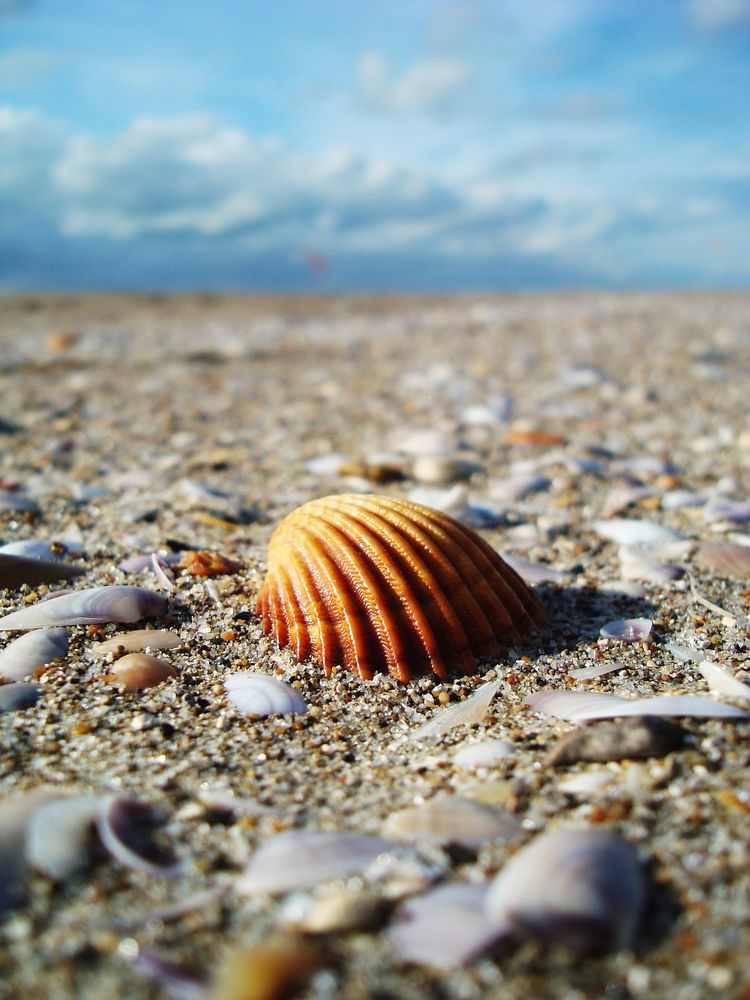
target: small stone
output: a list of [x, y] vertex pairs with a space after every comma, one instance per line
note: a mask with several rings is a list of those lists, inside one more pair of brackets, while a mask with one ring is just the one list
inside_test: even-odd
[[382, 924], [387, 911], [387, 904], [378, 893], [366, 891], [355, 892], [344, 890], [332, 892], [315, 901], [296, 926], [307, 934], [345, 933], [378, 929]]
[[618, 719], [611, 722], [583, 726], [565, 735], [552, 749], [544, 761], [545, 766], [555, 766], [571, 764], [581, 761], [600, 762], [657, 757], [661, 757], [682, 746], [687, 734], [679, 725], [651, 716]]

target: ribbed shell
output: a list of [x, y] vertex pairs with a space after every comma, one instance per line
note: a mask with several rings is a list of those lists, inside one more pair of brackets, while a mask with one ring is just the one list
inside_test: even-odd
[[294, 511], [278, 526], [269, 543], [268, 572], [256, 604], [266, 633], [273, 633], [280, 647], [291, 646], [299, 660], [312, 657], [321, 663], [328, 676], [336, 665], [350, 669], [363, 679], [371, 679], [376, 672], [388, 672], [403, 682], [430, 671], [445, 679], [450, 673], [475, 673], [477, 655], [494, 655], [546, 618], [541, 603], [514, 572], [479, 535], [443, 513], [406, 500], [374, 495], [346, 494], [315, 499]]

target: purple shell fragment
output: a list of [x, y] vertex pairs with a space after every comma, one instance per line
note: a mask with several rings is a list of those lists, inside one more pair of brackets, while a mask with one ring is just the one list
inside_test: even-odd
[[608, 623], [601, 627], [600, 633], [602, 637], [616, 640], [627, 643], [631, 643], [648, 640], [653, 624], [650, 619], [642, 618], [616, 620]]
[[116, 796], [107, 796], [102, 799], [97, 818], [97, 829], [102, 843], [113, 857], [130, 868], [152, 875], [171, 877], [181, 874], [183, 866], [172, 853], [162, 848], [152, 839], [151, 832], [160, 819], [160, 813], [149, 804]]
[[146, 617], [159, 616], [167, 610], [168, 602], [164, 596], [148, 589], [126, 586], [103, 586], [84, 590], [68, 592], [46, 601], [40, 601], [0, 618], [0, 629], [21, 631], [52, 626], [122, 623], [134, 623]]

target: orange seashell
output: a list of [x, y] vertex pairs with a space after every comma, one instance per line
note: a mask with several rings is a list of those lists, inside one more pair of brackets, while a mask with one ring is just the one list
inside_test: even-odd
[[256, 603], [266, 633], [273, 632], [279, 646], [291, 646], [300, 660], [312, 657], [320, 662], [328, 676], [336, 665], [350, 669], [363, 679], [371, 679], [375, 672], [389, 672], [402, 682], [430, 671], [445, 679], [449, 671], [474, 674], [478, 655], [495, 655], [547, 617], [539, 601], [522, 580], [480, 536], [446, 514], [412, 502], [384, 496], [348, 494], [315, 499], [292, 512], [278, 527], [270, 539], [267, 575]]

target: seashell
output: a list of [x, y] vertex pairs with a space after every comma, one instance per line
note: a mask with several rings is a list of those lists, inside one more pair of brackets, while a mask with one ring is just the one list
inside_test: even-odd
[[55, 582], [84, 574], [86, 570], [81, 567], [59, 561], [50, 561], [4, 553], [0, 553], [0, 588], [17, 588], [25, 584], [33, 586], [43, 583]]
[[139, 652], [134, 652], [126, 655], [117, 660], [107, 678], [127, 690], [134, 690], [150, 688], [161, 683], [171, 677], [176, 676], [177, 672], [171, 664], [164, 660]]
[[640, 549], [623, 545], [619, 552], [623, 580], [646, 580], [652, 582], [670, 582], [680, 579], [684, 574], [684, 569], [676, 564], [659, 562], [645, 556]]
[[512, 555], [505, 552], [503, 556], [504, 561], [515, 570], [522, 579], [528, 584], [534, 584], [544, 582], [560, 582], [570, 579], [571, 573], [543, 564], [534, 563], [516, 555]]
[[710, 691], [744, 700], [750, 700], [750, 686], [740, 681], [724, 667], [709, 660], [701, 660], [698, 665], [699, 671], [708, 684]]
[[661, 498], [661, 507], [668, 510], [681, 509], [687, 507], [700, 506], [705, 503], [705, 498], [699, 494], [686, 490], [676, 489], [665, 492]]
[[547, 690], [529, 695], [525, 703], [538, 713], [574, 722], [630, 716], [677, 716], [701, 718], [719, 718], [750, 719], [750, 715], [735, 707], [709, 698], [684, 695], [664, 695], [645, 698], [624, 698], [614, 695], [596, 692], [583, 692], [564, 690]]
[[29, 559], [35, 559], [47, 561], [53, 561], [58, 560], [70, 550], [78, 546], [52, 542], [52, 543], [35, 539], [26, 539], [0, 545], [0, 554], [14, 555]]
[[68, 648], [68, 632], [60, 628], [34, 631], [20, 637], [7, 645], [0, 653], [0, 677], [13, 681], [22, 680], [32, 675], [35, 670], [53, 661], [66, 655]]
[[605, 638], [614, 639], [622, 642], [629, 643], [644, 641], [649, 637], [653, 624], [651, 619], [637, 618], [612, 621], [601, 627], [600, 635]]
[[745, 580], [750, 579], [750, 546], [718, 541], [708, 541], [702, 543], [697, 550], [696, 558], [700, 565], [715, 572], [720, 575], [731, 578]]
[[470, 528], [475, 529], [489, 528], [499, 525], [503, 519], [502, 511], [488, 506], [480, 506], [469, 500], [469, 493], [465, 484], [457, 483], [450, 487], [444, 488], [424, 486], [415, 488], [409, 492], [406, 498], [409, 502], [429, 507], [448, 515]]
[[413, 731], [410, 735], [414, 741], [441, 735], [459, 725], [475, 725], [482, 721], [487, 714], [490, 705], [500, 686], [499, 680], [483, 684], [468, 698], [439, 711], [428, 721]]
[[447, 794], [440, 794], [424, 803], [392, 813], [383, 825], [383, 835], [409, 843], [459, 844], [468, 847], [478, 847], [489, 841], [501, 838], [506, 841], [517, 835], [521, 829], [521, 823], [514, 815], [504, 810], [461, 797]]
[[420, 897], [408, 901], [400, 911], [400, 920], [389, 928], [388, 936], [401, 960], [429, 966], [446, 971], [462, 966], [487, 950], [497, 941], [508, 933], [509, 929], [490, 917], [485, 910], [488, 882], [475, 883], [458, 883], [442, 885]]
[[59, 799], [42, 805], [34, 811], [27, 828], [25, 847], [26, 859], [31, 866], [56, 881], [61, 881], [83, 869], [89, 861], [91, 842], [91, 834], [100, 809], [101, 796], [86, 795]]
[[332, 879], [348, 876], [363, 869], [380, 855], [389, 853], [400, 847], [395, 842], [381, 837], [347, 833], [334, 833], [304, 829], [277, 835], [264, 843], [256, 852], [237, 883], [238, 892], [246, 894], [265, 892], [273, 895], [311, 887]]
[[562, 943], [581, 951], [606, 951], [629, 946], [635, 934], [645, 897], [645, 879], [634, 847], [617, 835], [601, 829], [568, 829], [545, 832], [515, 854], [491, 884], [486, 896], [486, 909], [489, 916], [503, 927], [511, 926], [518, 937], [531, 936]]
[[467, 770], [473, 770], [478, 768], [491, 766], [501, 760], [514, 755], [516, 749], [510, 741], [502, 739], [487, 739], [479, 742], [469, 743], [460, 748], [454, 755], [452, 761], [454, 766]]
[[182, 874], [183, 866], [173, 855], [156, 844], [148, 835], [161, 816], [151, 805], [113, 795], [102, 797], [96, 819], [97, 830], [103, 845], [114, 858], [126, 866], [149, 875], [172, 877]]
[[613, 672], [621, 670], [626, 668], [626, 664], [620, 662], [610, 661], [609, 662], [597, 663], [587, 667], [574, 669], [570, 671], [570, 676], [575, 679], [593, 679], [607, 674]]
[[602, 537], [626, 546], [651, 546], [674, 542], [683, 541], [683, 537], [670, 529], [651, 521], [639, 519], [613, 518], [605, 520], [597, 520], [592, 526], [594, 531]]
[[25, 793], [0, 799], [0, 914], [24, 901], [25, 896], [24, 883], [28, 865], [25, 857], [24, 845], [28, 824], [36, 809], [45, 803], [60, 796], [60, 788], [42, 787]]
[[550, 485], [550, 480], [536, 473], [531, 472], [527, 474], [517, 474], [505, 479], [493, 480], [488, 484], [489, 495], [494, 499], [509, 502], [516, 502], [536, 492], [547, 490]]
[[376, 929], [382, 924], [387, 908], [387, 901], [378, 893], [361, 889], [354, 891], [346, 889], [332, 891], [314, 901], [301, 918], [294, 922], [294, 929], [310, 934], [350, 933], [354, 931], [371, 931]]
[[0, 629], [22, 631], [50, 626], [119, 623], [133, 623], [143, 618], [163, 614], [167, 607], [167, 601], [164, 596], [148, 589], [126, 586], [103, 586], [79, 591], [67, 592], [60, 596], [25, 607], [0, 619]]
[[431, 670], [443, 679], [450, 671], [474, 673], [478, 655], [494, 655], [546, 618], [540, 603], [519, 577], [482, 538], [447, 515], [410, 502], [388, 497], [350, 494], [316, 499], [292, 512], [275, 531], [269, 545], [269, 570], [256, 604], [266, 632], [273, 632], [279, 646], [291, 645], [299, 659], [316, 658], [329, 676], [335, 665], [344, 667], [369, 680], [377, 671], [387, 671], [402, 681]]
[[37, 513], [39, 508], [35, 501], [21, 493], [11, 490], [0, 489], [0, 510], [13, 511], [23, 511]]
[[173, 649], [181, 644], [181, 638], [175, 633], [167, 630], [151, 629], [142, 629], [116, 635], [109, 639], [94, 645], [89, 651], [94, 659], [102, 658], [110, 654], [118, 654], [149, 649]]
[[262, 673], [240, 672], [226, 676], [225, 687], [229, 700], [242, 714], [264, 717], [275, 715], [298, 714], [305, 714], [308, 709], [307, 703], [295, 689], [281, 680]]
[[191, 550], [182, 554], [178, 567], [189, 575], [205, 577], [234, 573], [238, 572], [242, 567], [241, 563], [217, 552], [206, 550], [195, 551]]
[[129, 557], [118, 564], [118, 568], [125, 573], [139, 573], [148, 570], [154, 571], [154, 557], [164, 566], [171, 566], [178, 563], [183, 559], [183, 552], [172, 552], [170, 553], [154, 553]]
[[704, 508], [704, 515], [707, 520], [713, 522], [725, 521], [737, 524], [746, 524], [750, 522], [750, 502], [738, 502], [725, 499], [716, 499], [708, 502]]
[[0, 686], [0, 712], [7, 712], [21, 710], [34, 706], [41, 696], [42, 688], [38, 683], [15, 682]]

